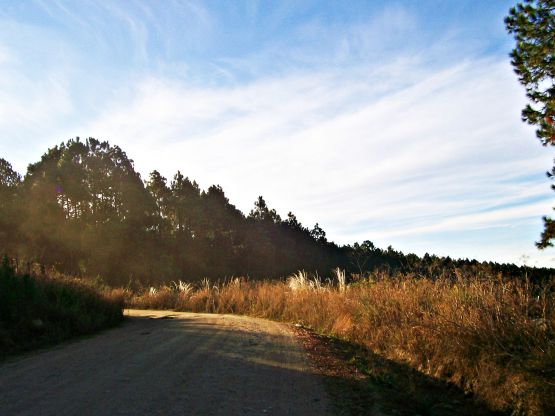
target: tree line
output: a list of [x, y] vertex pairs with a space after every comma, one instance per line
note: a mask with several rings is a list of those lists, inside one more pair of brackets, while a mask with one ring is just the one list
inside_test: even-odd
[[390, 247], [384, 250], [376, 247], [370, 241], [340, 246], [328, 240], [325, 231], [317, 224], [311, 228], [304, 227], [290, 211], [285, 219], [268, 206], [261, 195], [255, 202], [253, 209], [246, 215], [231, 204], [220, 185], [214, 185], [205, 190], [179, 171], [169, 180], [154, 170], [144, 182], [134, 168], [133, 162], [121, 148], [92, 138], [83, 141], [75, 138], [49, 149], [38, 162], [30, 165], [24, 177], [14, 171], [9, 162], [0, 158], [0, 252], [20, 261], [39, 263], [69, 274], [87, 276], [100, 276], [112, 285], [126, 284], [131, 280], [149, 283], [241, 276], [253, 278], [272, 278], [284, 276], [301, 269], [325, 275], [335, 266], [361, 276], [380, 267], [391, 272], [402, 271], [435, 276], [462, 268], [471, 273], [483, 271], [519, 276], [525, 273], [540, 278], [551, 275], [552, 269], [530, 269], [508, 264], [484, 263], [426, 255], [422, 257], [397, 251]]

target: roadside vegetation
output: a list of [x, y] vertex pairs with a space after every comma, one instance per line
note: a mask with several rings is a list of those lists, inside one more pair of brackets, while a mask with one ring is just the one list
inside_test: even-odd
[[164, 286], [139, 289], [114, 289], [112, 296], [125, 299], [128, 307], [200, 312], [241, 314], [300, 324], [321, 333], [347, 341], [362, 348], [369, 363], [377, 356], [406, 365], [436, 379], [455, 385], [492, 410], [515, 414], [541, 415], [555, 414], [555, 308], [554, 281], [534, 285], [528, 280], [505, 279], [499, 275], [464, 275], [460, 270], [442, 278], [433, 279], [411, 274], [374, 273], [346, 285], [344, 272], [336, 269], [334, 278], [325, 281], [300, 271], [284, 281], [252, 281], [237, 278], [214, 284], [207, 280], [199, 284], [180, 282]]
[[94, 285], [81, 280], [58, 275], [41, 275], [17, 274], [5, 258], [0, 267], [0, 359], [12, 354], [54, 344], [73, 337], [92, 333], [118, 324], [123, 318], [122, 300], [102, 294]]

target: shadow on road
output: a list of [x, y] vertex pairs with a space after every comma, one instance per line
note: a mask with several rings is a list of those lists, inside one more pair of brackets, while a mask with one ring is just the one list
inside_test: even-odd
[[188, 317], [164, 318], [132, 317], [121, 327], [101, 334], [97, 337], [73, 342], [52, 350], [45, 351], [0, 365], [0, 407], [2, 415], [151, 415], [155, 414], [172, 415], [324, 415], [329, 414], [330, 405], [320, 379], [310, 370], [304, 353], [284, 326], [276, 323], [248, 318], [195, 315]]
[[319, 370], [325, 376], [325, 384], [335, 406], [336, 414], [348, 416], [354, 415], [445, 416], [475, 415], [480, 416], [499, 415], [458, 388], [417, 371], [409, 366], [386, 359], [365, 349], [340, 340], [320, 336], [306, 331], [301, 336], [308, 351]]
[[447, 386], [408, 367], [382, 358], [343, 342], [311, 335], [312, 344], [307, 345], [307, 336], [301, 336], [316, 366], [309, 365], [306, 354], [290, 331], [283, 325], [275, 322], [235, 316], [166, 313], [162, 315], [129, 317], [123, 326], [92, 337], [0, 364], [0, 407], [2, 415], [90, 415], [105, 414], [141, 416], [154, 414], [173, 415], [323, 415], [335, 413], [341, 415], [490, 415], [489, 410], [467, 398], [458, 388]]

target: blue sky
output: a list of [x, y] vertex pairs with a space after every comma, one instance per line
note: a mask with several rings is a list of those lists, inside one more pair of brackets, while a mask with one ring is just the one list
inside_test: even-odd
[[533, 129], [520, 122], [520, 112], [526, 100], [507, 57], [514, 43], [504, 30], [503, 19], [513, 1], [236, 1], [0, 1], [0, 154], [22, 173], [49, 148], [74, 136], [104, 138], [126, 150], [143, 177], [156, 168], [169, 178], [179, 169], [205, 188], [214, 183], [221, 184], [231, 201], [247, 213], [259, 194], [284, 217], [291, 209], [307, 227], [319, 222], [334, 242], [347, 243], [369, 239], [382, 248], [391, 245], [404, 251], [501, 261], [553, 266], [554, 250], [539, 251], [533, 246], [542, 229], [541, 216], [551, 212], [554, 196], [544, 172], [551, 167], [554, 154], [535, 139]]

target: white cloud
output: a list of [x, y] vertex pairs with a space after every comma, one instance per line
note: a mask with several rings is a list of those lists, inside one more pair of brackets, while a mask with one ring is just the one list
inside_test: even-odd
[[13, 55], [9, 52], [7, 48], [1, 45], [0, 46], [0, 65], [5, 65], [12, 62], [14, 58]]
[[520, 123], [519, 112], [523, 102], [522, 94], [507, 63], [488, 60], [472, 60], [438, 71], [415, 70], [421, 77], [411, 77], [412, 65], [395, 69], [391, 76], [368, 69], [369, 78], [351, 77], [348, 71], [330, 71], [259, 80], [241, 87], [195, 88], [182, 82], [149, 78], [138, 84], [131, 101], [112, 103], [103, 115], [84, 129], [89, 134], [117, 142], [130, 153], [143, 173], [157, 168], [169, 177], [178, 169], [200, 182], [205, 188], [213, 183], [221, 184], [231, 200], [246, 212], [260, 193], [283, 215], [291, 208], [305, 224], [321, 223], [333, 240], [344, 242], [368, 238], [386, 241], [406, 236], [460, 230], [486, 230], [492, 227], [509, 227], [549, 213], [549, 189], [543, 173], [551, 164], [551, 155], [534, 140], [532, 131]]
[[[164, 59], [164, 52], [151, 57], [152, 49], [171, 51], [179, 49], [177, 42], [200, 48], [201, 38], [212, 38], [219, 22], [197, 3], [185, 2], [171, 8], [181, 19], [171, 20], [165, 28], [159, 15], [144, 4], [132, 10], [112, 4], [91, 7], [89, 16], [75, 11], [69, 4], [45, 3], [47, 11], [58, 20], [58, 8], [68, 15], [63, 20], [66, 29], [73, 23], [86, 32], [80, 44], [98, 48], [92, 58], [117, 58], [120, 53], [135, 64], [153, 64], [153, 71], [127, 71], [118, 77], [98, 63], [98, 68], [82, 64], [88, 50], [77, 50], [48, 30], [3, 20], [0, 35], [0, 154], [15, 158], [19, 170], [57, 142], [77, 135], [109, 140], [125, 149], [143, 175], [156, 168], [170, 178], [178, 169], [204, 186], [220, 183], [233, 203], [247, 213], [261, 193], [283, 216], [291, 209], [306, 226], [319, 222], [334, 242], [345, 243], [367, 239], [409, 251], [517, 261], [520, 254], [531, 253], [532, 261], [550, 265], [551, 255], [529, 251], [541, 230], [540, 217], [551, 212], [550, 189], [543, 172], [551, 166], [553, 153], [539, 145], [531, 129], [520, 122], [520, 110], [526, 100], [506, 59], [455, 59], [456, 41], [430, 43], [428, 52], [399, 45], [400, 37], [409, 43], [420, 22], [399, 8], [388, 8], [373, 20], [347, 26], [315, 20], [293, 28], [292, 37], [269, 43], [249, 56], [218, 57], [205, 64], [229, 83], [198, 82], [203, 76], [187, 76], [196, 69], [194, 61]], [[277, 29], [289, 12], [286, 6], [273, 17]], [[253, 81], [242, 82], [236, 73], [249, 73]], [[9, 41], [10, 33], [18, 32], [21, 41]], [[110, 37], [107, 29], [117, 28], [118, 36]], [[168, 33], [186, 28], [178, 37]], [[176, 26], [183, 19], [192, 24]]]

